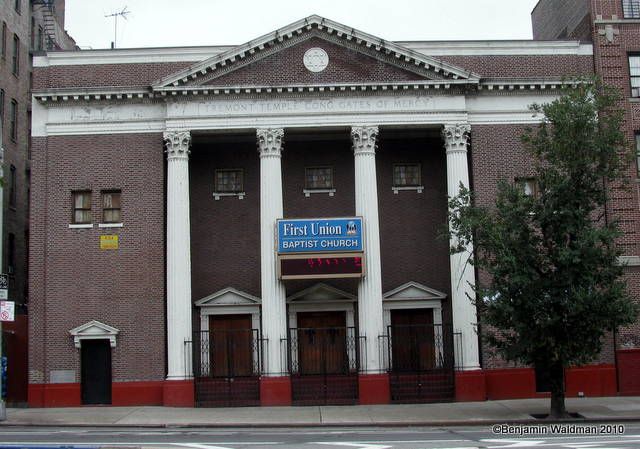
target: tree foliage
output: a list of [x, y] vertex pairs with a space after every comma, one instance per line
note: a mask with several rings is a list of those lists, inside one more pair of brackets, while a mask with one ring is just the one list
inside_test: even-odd
[[533, 157], [537, 194], [528, 196], [514, 180], [500, 181], [495, 206], [488, 208], [475, 206], [472, 192], [461, 187], [460, 194], [450, 200], [450, 231], [455, 242], [452, 252], [463, 251], [470, 242], [474, 244], [474, 257], [469, 261], [488, 274], [489, 282], [475, 287], [481, 322], [498, 331], [486, 334], [486, 339], [505, 359], [535, 366], [549, 373], [552, 392], [551, 416], [565, 416], [563, 371], [566, 366], [591, 362], [600, 352], [605, 333], [635, 321], [639, 310], [629, 297], [622, 277], [623, 269], [617, 262], [621, 252], [615, 243], [620, 234], [617, 223], [606, 215], [607, 185], [619, 182], [628, 163], [625, 137], [621, 129], [622, 115], [615, 92], [595, 82], [579, 82], [553, 103], [531, 106], [534, 112], [544, 117], [540, 126], [527, 131], [521, 139]]

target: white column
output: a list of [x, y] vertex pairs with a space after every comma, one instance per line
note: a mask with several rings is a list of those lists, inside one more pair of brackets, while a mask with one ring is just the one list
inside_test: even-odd
[[[456, 366], [466, 370], [479, 369], [479, 350], [477, 330], [477, 310], [472, 301], [475, 296], [472, 286], [475, 285], [475, 276], [474, 267], [467, 263], [469, 257], [472, 252], [472, 247], [468, 247], [467, 251], [450, 256], [451, 284], [453, 322], [454, 332], [461, 332], [461, 349], [457, 343], [455, 347]], [[453, 197], [457, 195], [461, 184], [469, 189], [469, 177], [467, 153], [468, 140], [471, 129], [470, 124], [458, 124], [454, 125], [445, 125], [442, 134], [446, 150], [448, 196]]]
[[380, 357], [379, 336], [384, 334], [382, 299], [381, 266], [377, 185], [375, 153], [378, 127], [372, 126], [362, 127], [353, 127], [351, 132], [355, 161], [355, 193], [356, 215], [363, 217], [363, 232], [365, 265], [366, 271], [365, 276], [360, 282], [358, 288], [358, 305], [359, 329], [360, 335], [366, 336], [366, 357], [360, 369], [369, 373], [378, 373], [382, 371], [382, 365]]
[[192, 321], [190, 238], [189, 178], [189, 149], [191, 138], [189, 131], [164, 132], [167, 157], [167, 310], [167, 357], [168, 369], [167, 380], [179, 380], [191, 377], [192, 372], [190, 353], [185, 352], [185, 341], [192, 341]]
[[283, 217], [282, 181], [281, 166], [281, 155], [284, 130], [279, 128], [276, 129], [257, 129], [257, 141], [260, 158], [260, 211], [261, 267], [262, 335], [268, 342], [264, 349], [265, 375], [277, 376], [285, 374], [286, 368], [283, 364], [281, 352], [281, 339], [286, 338], [287, 331], [286, 316], [286, 298], [284, 286], [277, 277], [277, 264], [275, 232], [276, 220]]

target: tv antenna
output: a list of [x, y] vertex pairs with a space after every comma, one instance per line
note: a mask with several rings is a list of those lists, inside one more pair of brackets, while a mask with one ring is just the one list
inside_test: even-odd
[[117, 27], [118, 17], [122, 17], [123, 19], [127, 20], [126, 17], [131, 12], [127, 10], [127, 6], [126, 6], [120, 11], [118, 11], [111, 14], [105, 15], [105, 17], [113, 17], [114, 19], [114, 39], [111, 44], [112, 49], [116, 48], [117, 34]]

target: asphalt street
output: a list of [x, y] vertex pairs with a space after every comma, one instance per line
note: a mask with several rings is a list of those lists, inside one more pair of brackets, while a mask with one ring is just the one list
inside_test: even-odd
[[[595, 435], [574, 433], [577, 429], [561, 425], [553, 429], [549, 426], [501, 428], [500, 432], [511, 432], [507, 434], [496, 433], [491, 426], [467, 427], [419, 427], [323, 428], [262, 428], [258, 429], [154, 428], [66, 428], [44, 427], [0, 427], [0, 448], [47, 447], [115, 448], [122, 449], [136, 448], [249, 449], [324, 449], [337, 448], [386, 449], [406, 449], [483, 448], [490, 449], [513, 448], [623, 449], [640, 448], [640, 423], [628, 423], [611, 426], [581, 423], [581, 432], [596, 431]], [[532, 436], [531, 432], [548, 432]], [[552, 432], [567, 432], [562, 434]]]

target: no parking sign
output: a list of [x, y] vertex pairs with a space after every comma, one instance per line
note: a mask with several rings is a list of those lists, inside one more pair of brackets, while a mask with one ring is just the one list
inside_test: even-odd
[[12, 301], [0, 301], [0, 321], [15, 321], [15, 303]]

